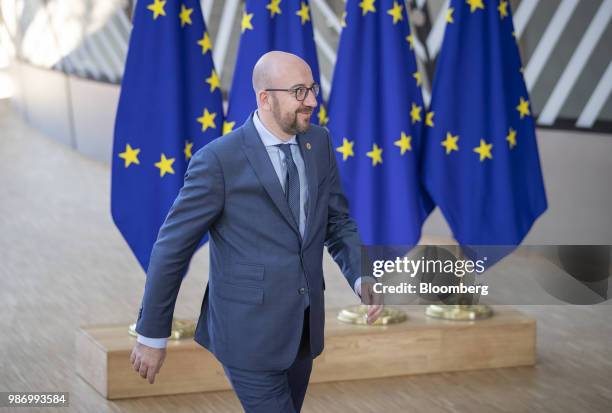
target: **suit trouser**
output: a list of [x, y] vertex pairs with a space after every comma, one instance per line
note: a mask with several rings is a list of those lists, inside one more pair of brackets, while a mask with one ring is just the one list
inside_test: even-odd
[[312, 358], [310, 352], [309, 327], [309, 306], [304, 313], [304, 321], [300, 345], [296, 358], [291, 366], [285, 370], [258, 371], [246, 370], [223, 365], [224, 370], [246, 413], [295, 413], [300, 412], [308, 384], [312, 367]]

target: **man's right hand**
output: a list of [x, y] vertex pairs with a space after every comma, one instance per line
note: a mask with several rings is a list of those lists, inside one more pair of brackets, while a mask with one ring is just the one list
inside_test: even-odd
[[164, 348], [159, 349], [150, 347], [137, 342], [133, 349], [130, 357], [130, 361], [132, 364], [135, 371], [138, 372], [143, 379], [148, 379], [149, 383], [153, 384], [155, 380], [155, 376], [161, 368], [166, 356], [166, 349]]

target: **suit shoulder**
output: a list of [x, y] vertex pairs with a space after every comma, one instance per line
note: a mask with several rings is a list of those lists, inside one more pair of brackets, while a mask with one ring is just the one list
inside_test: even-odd
[[238, 148], [241, 144], [241, 127], [222, 136], [218, 137], [214, 139], [203, 147], [202, 149], [206, 148], [214, 153], [218, 156], [223, 156], [227, 154], [230, 154]]
[[313, 124], [311, 124], [307, 133], [316, 139], [326, 139], [329, 134], [329, 130], [325, 127]]

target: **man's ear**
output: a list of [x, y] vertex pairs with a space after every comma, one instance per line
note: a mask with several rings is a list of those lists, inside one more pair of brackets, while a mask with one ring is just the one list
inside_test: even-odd
[[265, 90], [261, 90], [257, 92], [258, 98], [258, 103], [260, 104], [257, 106], [266, 111], [270, 111], [271, 109], [270, 95]]

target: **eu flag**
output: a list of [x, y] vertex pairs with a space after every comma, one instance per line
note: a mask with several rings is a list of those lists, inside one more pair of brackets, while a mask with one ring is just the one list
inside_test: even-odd
[[[227, 133], [244, 122], [250, 113], [256, 109], [256, 99], [252, 84], [252, 72], [256, 62], [264, 54], [273, 50], [278, 50], [298, 55], [310, 65], [313, 73], [313, 79], [320, 84], [318, 61], [314, 41], [309, 2], [302, 0], [272, 0], [268, 1], [256, 0], [246, 0], [245, 6], [241, 19], [241, 34], [237, 59], [230, 91], [227, 118], [223, 128], [223, 134]], [[321, 124], [325, 125], [325, 111], [319, 108], [318, 116]], [[288, 88], [293, 85], [277, 85], [278, 88]]]
[[332, 135], [344, 190], [349, 200], [351, 212], [358, 225], [363, 242], [370, 245], [415, 245], [420, 238], [422, 224], [432, 208], [432, 203], [421, 186], [419, 177], [421, 137], [424, 126], [430, 120], [424, 106], [420, 88], [421, 78], [416, 65], [408, 19], [403, 1], [379, 0], [348, 0], [346, 7], [329, 105], [329, 128]]
[[434, 118], [432, 128], [428, 128], [425, 146], [423, 179], [430, 194], [443, 213], [457, 241], [462, 245], [517, 245], [522, 241], [534, 222], [546, 210], [547, 205], [536, 140], [534, 120], [528, 94], [522, 74], [522, 65], [515, 37], [509, 0], [451, 0], [447, 15], [447, 27], [433, 86], [431, 108]]
[[112, 160], [112, 177], [111, 208], [114, 221], [144, 270], [147, 270], [151, 251], [159, 230], [182, 185], [189, 160], [198, 149], [221, 134], [223, 115], [220, 81], [215, 71], [211, 54], [211, 42], [203, 19], [199, 0], [164, 1], [160, 0], [142, 0], [137, 2], [116, 119]]

